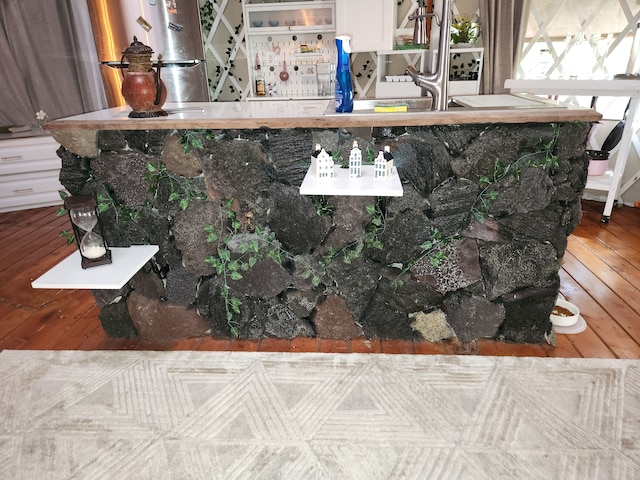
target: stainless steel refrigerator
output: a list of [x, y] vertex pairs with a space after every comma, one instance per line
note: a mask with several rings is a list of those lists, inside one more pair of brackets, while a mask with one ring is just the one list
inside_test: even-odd
[[206, 67], [202, 39], [198, 0], [87, 0], [98, 57], [109, 107], [126, 105], [121, 93], [121, 88], [123, 77], [121, 68], [122, 54], [133, 41], [134, 35], [141, 42], [152, 48], [154, 52], [153, 59], [155, 63], [158, 54], [163, 54], [161, 76], [167, 88], [167, 102], [186, 102], [209, 101]]

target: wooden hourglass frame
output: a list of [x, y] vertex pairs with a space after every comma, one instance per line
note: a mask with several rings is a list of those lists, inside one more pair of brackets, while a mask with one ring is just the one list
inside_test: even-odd
[[[97, 203], [93, 195], [78, 195], [74, 196], [70, 196], [65, 199], [64, 205], [69, 215], [81, 258], [81, 265], [83, 269], [112, 263], [111, 255], [111, 251], [106, 245], [104, 234], [97, 210]], [[98, 231], [94, 231], [97, 225]]]

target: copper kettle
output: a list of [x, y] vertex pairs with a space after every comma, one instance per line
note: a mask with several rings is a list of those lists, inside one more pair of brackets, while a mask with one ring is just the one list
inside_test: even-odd
[[[158, 55], [157, 68], [154, 72], [151, 57], [154, 52], [150, 47], [141, 43], [134, 35], [133, 42], [123, 53], [121, 60], [121, 70], [123, 75], [122, 92], [123, 97], [132, 110], [128, 116], [132, 118], [149, 118], [169, 115], [161, 109], [166, 100], [167, 94], [166, 86], [160, 77], [162, 62], [162, 55]], [[125, 73], [124, 61], [125, 57], [129, 63]]]

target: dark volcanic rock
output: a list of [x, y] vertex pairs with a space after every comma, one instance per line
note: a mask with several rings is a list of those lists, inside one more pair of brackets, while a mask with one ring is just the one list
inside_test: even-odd
[[327, 198], [327, 203], [333, 207], [333, 220], [334, 226], [327, 236], [319, 253], [327, 252], [330, 247], [338, 251], [347, 246], [363, 239], [367, 224], [371, 221], [372, 215], [367, 213], [366, 206], [375, 204], [375, 197], [368, 197], [332, 196]]
[[166, 166], [167, 170], [176, 175], [187, 177], [196, 177], [202, 173], [202, 166], [200, 160], [192, 150], [187, 153], [184, 152], [184, 146], [177, 135], [171, 135], [167, 140], [162, 155], [162, 161]]
[[416, 277], [442, 294], [464, 288], [474, 284], [482, 280], [478, 254], [478, 248], [474, 239], [462, 239], [445, 246], [441, 251], [445, 258], [436, 265], [432, 263], [430, 258], [426, 257], [415, 264], [412, 270]]
[[291, 282], [291, 276], [287, 270], [270, 257], [258, 260], [248, 271], [241, 271], [242, 278], [230, 281], [229, 286], [233, 292], [242, 295], [266, 299], [275, 297], [286, 289]]
[[89, 177], [89, 171], [87, 167], [89, 162], [61, 147], [56, 151], [61, 160], [61, 168], [59, 176], [60, 182], [71, 195], [78, 195], [82, 193], [85, 185]]
[[455, 293], [445, 298], [444, 304], [446, 309], [446, 317], [447, 321], [459, 339], [464, 342], [480, 338], [492, 338], [496, 336], [500, 326], [503, 322], [505, 318], [505, 309], [502, 305], [490, 302], [485, 298], [463, 293]]
[[537, 344], [543, 343], [550, 332], [552, 325], [549, 318], [557, 297], [557, 288], [529, 288], [513, 294], [505, 295], [501, 297], [506, 313], [505, 318], [499, 333], [508, 341]]
[[155, 159], [141, 153], [133, 151], [128, 151], [115, 154], [105, 154], [91, 161], [91, 168], [96, 176], [103, 182], [115, 189], [117, 193], [114, 193], [114, 199], [130, 208], [135, 208], [141, 206], [146, 200], [153, 200], [147, 189], [140, 188], [141, 178], [147, 171], [146, 163], [149, 162], [155, 163]]
[[531, 286], [540, 287], [551, 287], [557, 280], [558, 265], [555, 248], [549, 244], [524, 243], [502, 244], [488, 244], [481, 241], [480, 248], [480, 254], [487, 291], [488, 298], [492, 300], [504, 294]]
[[258, 201], [260, 193], [268, 189], [271, 182], [269, 174], [268, 158], [262, 146], [259, 144], [243, 140], [237, 140], [229, 141], [217, 140], [206, 143], [206, 147], [200, 153], [204, 176], [210, 198], [221, 200], [230, 199], [241, 200], [249, 205], [255, 205]]
[[448, 216], [461, 213], [468, 214], [475, 202], [480, 192], [480, 188], [477, 183], [471, 181], [466, 179], [451, 178], [436, 187], [428, 197], [431, 210], [433, 216]]
[[297, 316], [287, 305], [281, 304], [277, 304], [270, 308], [267, 315], [267, 321], [265, 325], [265, 336], [281, 338], [310, 337], [314, 337], [315, 333], [313, 327], [310, 323]]
[[108, 336], [119, 338], [130, 338], [139, 335], [128, 312], [126, 301], [119, 301], [121, 302], [107, 304], [101, 307], [99, 317], [103, 329]]
[[431, 192], [434, 188], [452, 175], [450, 164], [450, 156], [444, 144], [434, 137], [425, 140], [408, 137], [400, 137], [394, 145], [394, 164], [397, 168], [399, 176], [403, 181], [413, 185], [415, 189], [425, 195]]
[[539, 167], [529, 167], [522, 170], [520, 178], [514, 175], [510, 175], [505, 177], [489, 189], [498, 191], [497, 197], [489, 202], [489, 213], [494, 216], [500, 216], [537, 211], [544, 209], [549, 205], [555, 193], [555, 188], [547, 172]]
[[336, 293], [345, 299], [356, 322], [359, 323], [373, 295], [380, 276], [380, 265], [361, 255], [350, 262], [346, 263], [339, 258], [334, 259], [328, 267], [328, 277], [333, 278], [333, 284], [326, 287], [329, 293]]
[[417, 191], [406, 187], [404, 197], [394, 198], [388, 202], [386, 211], [384, 231], [380, 237], [383, 247], [382, 252], [375, 252], [371, 253], [372, 258], [379, 259], [383, 264], [400, 263], [405, 264], [416, 260], [421, 252], [420, 245], [432, 238], [433, 224], [425, 213], [428, 204], [426, 200], [418, 195]]
[[180, 305], [191, 305], [195, 302], [196, 296], [196, 290], [200, 281], [200, 277], [189, 272], [185, 269], [180, 267], [174, 267], [167, 273], [166, 280], [166, 298], [168, 302]]
[[190, 309], [184, 306], [161, 301], [157, 299], [150, 299], [135, 292], [130, 295], [127, 303], [129, 313], [140, 337], [153, 342], [164, 343], [185, 338], [204, 336], [209, 332], [209, 326], [206, 321], [199, 317], [195, 309]]
[[270, 189], [272, 205], [268, 219], [270, 227], [278, 239], [288, 251], [294, 255], [308, 253], [316, 247], [325, 237], [330, 227], [328, 218], [318, 215], [310, 197], [300, 195], [298, 188], [290, 187], [275, 182]]
[[417, 338], [417, 333], [411, 328], [409, 316], [396, 296], [395, 289], [391, 282], [386, 279], [382, 279], [379, 283], [374, 295], [360, 321], [363, 330], [367, 338], [392, 339], [410, 339]]
[[178, 212], [174, 219], [173, 231], [176, 246], [182, 253], [182, 262], [188, 271], [196, 275], [209, 275], [214, 272], [213, 268], [205, 262], [206, 258], [216, 252], [216, 244], [207, 242], [207, 235], [203, 229], [208, 225], [215, 224], [219, 217], [219, 206], [209, 202], [193, 202], [188, 209]]
[[318, 338], [337, 339], [349, 339], [361, 337], [363, 333], [359, 326], [356, 324], [344, 299], [336, 295], [330, 295], [322, 302], [317, 305], [315, 311], [312, 315], [311, 319], [315, 327]]
[[[276, 131], [269, 131], [268, 152], [269, 157], [280, 182], [293, 186], [299, 186], [302, 182], [309, 166], [311, 153], [314, 148], [311, 131], [304, 129], [296, 129], [294, 134], [290, 131], [274, 130]], [[296, 155], [291, 155], [293, 151]]]

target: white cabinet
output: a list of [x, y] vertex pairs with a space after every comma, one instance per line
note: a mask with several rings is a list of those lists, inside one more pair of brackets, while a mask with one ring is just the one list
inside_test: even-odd
[[395, 43], [394, 39], [396, 22], [397, 4], [396, 0], [336, 0], [336, 34], [341, 35], [345, 34], [352, 37], [351, 46], [353, 52], [373, 52], [392, 49]]
[[0, 140], [0, 212], [4, 212], [53, 205], [62, 204], [58, 191], [64, 189], [59, 181], [61, 162], [55, 151], [59, 148], [58, 143], [50, 136], [34, 136], [28, 137], [4, 139]]
[[[324, 91], [318, 87], [317, 74], [318, 64], [322, 64], [322, 68], [329, 68], [331, 63], [335, 64], [335, 0], [317, 0], [278, 2], [273, 1], [243, 0], [243, 11], [246, 28], [246, 41], [248, 52], [249, 72], [252, 77], [249, 100], [266, 99], [315, 98], [324, 95], [333, 95], [332, 91]], [[256, 96], [255, 68], [256, 64], [260, 65], [266, 88], [266, 96]]]

